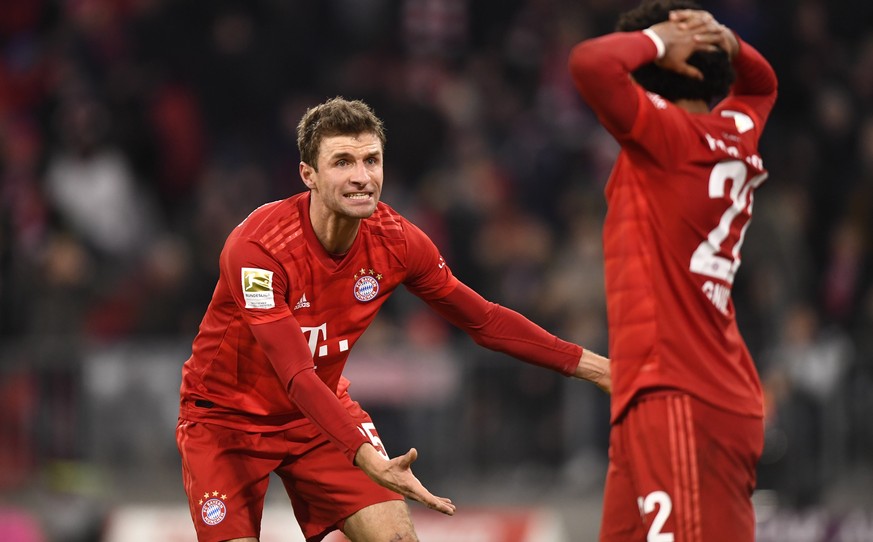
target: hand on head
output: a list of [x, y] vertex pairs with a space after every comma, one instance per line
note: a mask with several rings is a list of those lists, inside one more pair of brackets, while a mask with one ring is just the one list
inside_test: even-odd
[[701, 10], [675, 10], [670, 13], [669, 20], [676, 23], [681, 27], [690, 29], [695, 32], [694, 39], [706, 47], [702, 50], [714, 50], [713, 47], [723, 50], [728, 54], [729, 58], [733, 58], [738, 51], [739, 45], [735, 35], [730, 29], [716, 20], [709, 12]]
[[695, 79], [704, 79], [699, 69], [686, 62], [694, 52], [724, 50], [731, 57], [738, 51], [738, 44], [735, 36], [728, 28], [721, 24], [708, 12], [700, 10], [675, 10], [670, 13], [669, 19], [652, 26], [651, 30], [661, 38], [665, 47], [665, 55], [655, 62], [658, 66]]

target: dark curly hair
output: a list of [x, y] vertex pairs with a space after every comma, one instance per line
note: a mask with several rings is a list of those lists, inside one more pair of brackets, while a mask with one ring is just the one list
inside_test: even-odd
[[[701, 71], [704, 76], [703, 80], [697, 80], [660, 67], [653, 63], [645, 65], [633, 72], [634, 79], [645, 89], [655, 93], [672, 102], [680, 99], [703, 100], [709, 103], [726, 95], [736, 76], [727, 53], [720, 50], [712, 52], [697, 51], [689, 57], [688, 63]], [[702, 9], [694, 0], [644, 0], [640, 5], [621, 14], [615, 30], [627, 32], [643, 30], [655, 24], [668, 20], [670, 11], [680, 9]]]

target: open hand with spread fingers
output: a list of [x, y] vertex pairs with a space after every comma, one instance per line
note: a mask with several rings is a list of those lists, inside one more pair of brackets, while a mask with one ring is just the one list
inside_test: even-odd
[[418, 502], [432, 509], [447, 515], [454, 515], [456, 508], [450, 499], [436, 496], [426, 489], [411, 470], [411, 464], [419, 457], [416, 448], [411, 448], [406, 454], [387, 460], [372, 446], [365, 444], [359, 448], [354, 463], [360, 468], [372, 479], [380, 485]]

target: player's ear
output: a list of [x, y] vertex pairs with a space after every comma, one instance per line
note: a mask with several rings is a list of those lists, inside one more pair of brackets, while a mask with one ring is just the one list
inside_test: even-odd
[[314, 168], [305, 162], [301, 161], [299, 164], [299, 173], [302, 180], [306, 186], [310, 189], [315, 189], [314, 175], [318, 172]]

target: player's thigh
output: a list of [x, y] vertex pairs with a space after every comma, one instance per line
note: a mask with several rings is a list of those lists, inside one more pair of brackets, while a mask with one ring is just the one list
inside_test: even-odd
[[180, 420], [177, 430], [177, 442], [181, 456], [184, 488], [188, 498], [190, 511], [199, 542], [214, 542], [238, 539], [255, 539], [259, 534], [264, 501], [270, 473], [281, 461], [281, 449], [271, 450], [276, 445], [261, 434], [243, 432], [205, 423]]
[[637, 501], [637, 492], [634, 485], [634, 481], [626, 453], [623, 426], [619, 424], [611, 428], [609, 447], [609, 464], [606, 476], [599, 536], [600, 542], [620, 542], [645, 540], [645, 532]]
[[377, 542], [389, 540], [399, 542], [416, 542], [418, 539], [416, 535], [408, 507], [404, 501], [396, 500], [371, 505], [362, 509], [355, 513], [346, 520], [343, 529], [344, 534], [353, 542]]
[[618, 426], [621, 432], [629, 473], [636, 495], [623, 495], [624, 500], [636, 502], [647, 538], [671, 537], [677, 542], [742, 542], [754, 540], [754, 514], [750, 498], [755, 481], [755, 465], [759, 456], [763, 425], [759, 419], [727, 413], [682, 393], [657, 392], [643, 397], [635, 403]]
[[[363, 509], [374, 505], [392, 501], [402, 501], [402, 496], [377, 484], [359, 468], [352, 464], [346, 456], [314, 427], [304, 426], [285, 433], [293, 461], [287, 461], [276, 470], [291, 500], [294, 513], [307, 540], [315, 539], [334, 529], [343, 529], [345, 520]], [[357, 418], [363, 423], [371, 423], [368, 416], [362, 414]], [[369, 425], [374, 439], [378, 437], [374, 428]], [[306, 443], [305, 447], [298, 446], [294, 443]]]
[[755, 514], [751, 498], [756, 482], [756, 467], [763, 448], [764, 432], [763, 420], [721, 411], [699, 401], [694, 407], [696, 434], [698, 441], [698, 454], [701, 500], [701, 522], [705, 541], [753, 541], [755, 536]]

